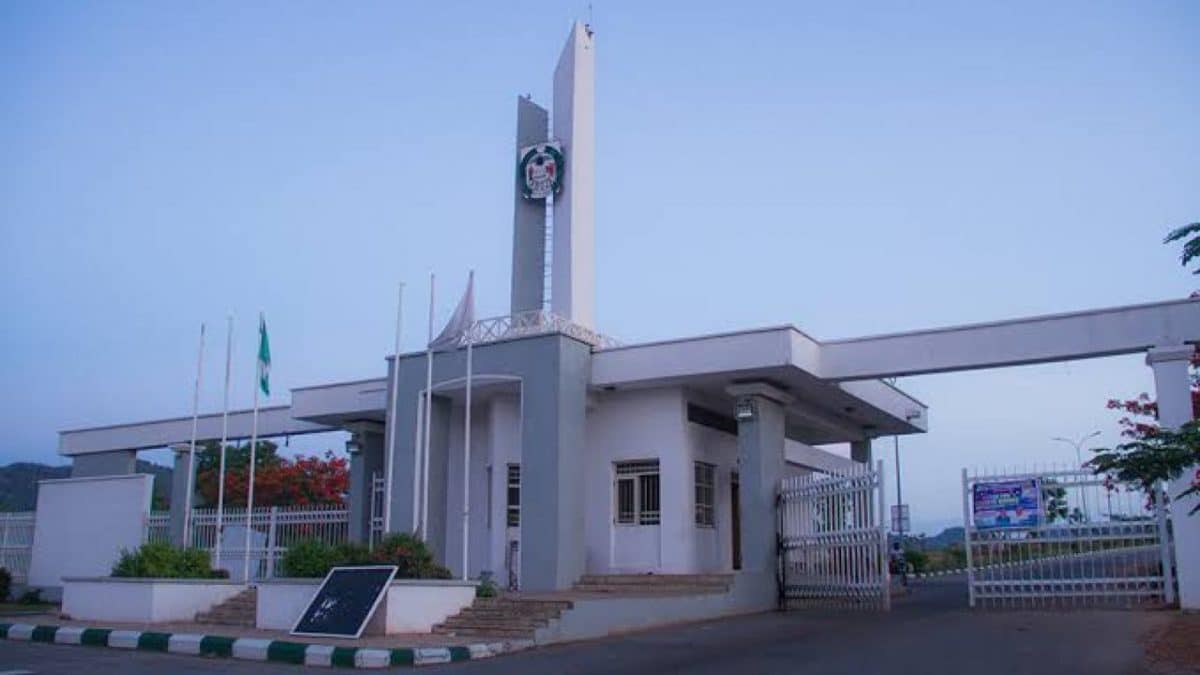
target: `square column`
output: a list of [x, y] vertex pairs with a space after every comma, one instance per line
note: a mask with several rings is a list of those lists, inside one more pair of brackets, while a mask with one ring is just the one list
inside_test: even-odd
[[350, 514], [349, 539], [355, 542], [369, 542], [371, 529], [373, 488], [372, 478], [375, 473], [384, 474], [384, 438], [382, 425], [370, 422], [365, 422], [351, 425], [346, 429], [353, 434], [351, 441], [358, 449], [350, 453], [349, 462], [349, 510]]
[[586, 447], [586, 409], [591, 353], [589, 345], [567, 339], [558, 339], [546, 353], [541, 367], [526, 372], [521, 407], [521, 503], [520, 582], [522, 591], [549, 591], [570, 588], [584, 572], [586, 558], [584, 480], [584, 454]]
[[859, 441], [852, 441], [850, 445], [851, 455], [852, 461], [863, 464], [872, 464], [872, 447], [870, 439]]
[[[190, 445], [176, 445], [171, 448], [174, 454], [174, 466], [172, 474], [172, 483], [171, 498], [169, 506], [169, 530], [170, 542], [176, 546], [186, 546], [185, 537], [185, 531], [186, 495], [189, 487], [188, 482], [190, 474]], [[197, 447], [197, 455], [201, 449]]]
[[743, 573], [774, 579], [777, 562], [776, 498], [780, 482], [784, 475], [785, 459], [785, 406], [792, 400], [789, 395], [767, 384], [739, 384], [726, 389], [737, 399], [739, 485], [741, 550]]
[[[1187, 469], [1167, 486], [1172, 500], [1172, 517], [1174, 528], [1176, 566], [1178, 577], [1180, 607], [1186, 610], [1200, 610], [1200, 515], [1189, 517], [1188, 512], [1200, 501], [1194, 496], [1180, 500], [1175, 497], [1188, 488], [1200, 467], [1194, 466]], [[1193, 420], [1193, 411], [1189, 367], [1194, 348], [1188, 345], [1153, 348], [1147, 352], [1146, 363], [1153, 369], [1159, 424], [1167, 428], [1177, 428]]]

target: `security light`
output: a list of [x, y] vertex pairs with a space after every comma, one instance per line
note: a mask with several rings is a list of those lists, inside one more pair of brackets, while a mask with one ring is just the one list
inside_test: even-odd
[[739, 421], [748, 421], [754, 419], [755, 414], [755, 410], [753, 402], [747, 398], [742, 400], [738, 401], [736, 409], [736, 419]]

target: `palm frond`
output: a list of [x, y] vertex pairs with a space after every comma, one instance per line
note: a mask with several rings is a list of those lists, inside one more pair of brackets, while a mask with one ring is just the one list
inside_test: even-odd
[[[1164, 243], [1170, 243], [1190, 237], [1185, 243], [1181, 252], [1181, 265], [1186, 266], [1194, 259], [1200, 257], [1200, 222], [1195, 222], [1172, 230], [1164, 240]], [[1200, 274], [1200, 269], [1196, 269], [1192, 274]]]

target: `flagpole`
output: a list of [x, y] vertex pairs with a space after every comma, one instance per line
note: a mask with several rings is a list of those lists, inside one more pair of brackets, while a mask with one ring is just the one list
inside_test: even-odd
[[216, 537], [214, 549], [215, 553], [214, 558], [216, 567], [220, 567], [223, 529], [224, 486], [226, 469], [226, 447], [228, 436], [228, 422], [233, 324], [233, 318], [231, 314], [227, 318], [227, 338], [223, 402], [222, 425], [222, 431], [219, 452], [218, 498], [216, 520]]
[[194, 384], [193, 401], [193, 410], [189, 453], [187, 489], [185, 497], [184, 524], [184, 547], [189, 548], [193, 545], [192, 536], [192, 499], [194, 490], [196, 473], [195, 464], [195, 455], [198, 431], [198, 415], [199, 397], [202, 381], [202, 373], [205, 337], [205, 325], [202, 321], [200, 329], [200, 336], [197, 361], [197, 370]]
[[464, 425], [462, 539], [462, 579], [466, 581], [469, 577], [469, 504], [470, 462], [472, 406], [473, 337], [474, 308], [473, 287], [474, 270], [470, 271], [468, 283], [468, 289], [471, 305], [471, 312], [470, 321], [467, 326], [465, 335], [467, 340], [466, 353], [466, 381]]
[[429, 478], [430, 465], [429, 458], [431, 430], [432, 392], [434, 315], [435, 299], [435, 275], [431, 272], [430, 279], [430, 297], [428, 331], [426, 383], [425, 392], [426, 401], [424, 413], [422, 461], [422, 493], [420, 531], [420, 538], [425, 541], [428, 537], [427, 528], [428, 524]]
[[396, 428], [398, 424], [398, 389], [399, 375], [404, 283], [399, 283], [395, 338], [392, 368], [391, 397], [388, 414], [386, 418], [388, 435], [385, 449], [386, 457], [385, 474], [385, 488], [383, 523], [383, 535], [391, 532], [391, 520], [394, 465], [394, 449]]
[[416, 408], [416, 418], [414, 444], [414, 461], [412, 499], [412, 532], [419, 535], [420, 515], [420, 482], [421, 474], [420, 451], [422, 439], [421, 427], [424, 417], [424, 397], [423, 392], [418, 398]]
[[[261, 386], [261, 365], [258, 361], [259, 355], [256, 350], [256, 361], [252, 421], [252, 429], [250, 449], [248, 480], [248, 492], [246, 512], [246, 526], [244, 534], [244, 555], [243, 578], [244, 583], [250, 583], [249, 571], [250, 549], [256, 461], [256, 449], [258, 430], [259, 396], [259, 390]], [[265, 326], [265, 319], [262, 312], [260, 312], [260, 351], [261, 349], [262, 333]]]

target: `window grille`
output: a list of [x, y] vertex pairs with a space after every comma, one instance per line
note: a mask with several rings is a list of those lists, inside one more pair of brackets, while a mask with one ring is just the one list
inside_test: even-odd
[[507, 501], [506, 505], [507, 523], [507, 527], [518, 527], [520, 524], [520, 464], [509, 464], [507, 467]]
[[616, 482], [616, 520], [618, 524], [656, 525], [660, 524], [660, 484], [658, 459], [619, 463], [615, 464]]
[[695, 483], [695, 524], [704, 527], [715, 527], [715, 465], [696, 461], [694, 465]]

